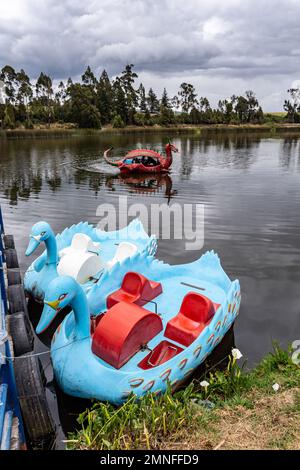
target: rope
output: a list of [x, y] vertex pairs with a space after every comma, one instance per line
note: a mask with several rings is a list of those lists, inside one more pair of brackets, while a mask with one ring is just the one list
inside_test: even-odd
[[[30, 354], [25, 356], [13, 357], [6, 356], [0, 353], [0, 360], [3, 359], [13, 362], [16, 359], [24, 359], [24, 357], [36, 357], [51, 354], [51, 352], [55, 352], [59, 350], [63, 349], [77, 342], [79, 342], [87, 339], [91, 337], [89, 336], [76, 340], [74, 340], [65, 345], [59, 347], [51, 351], [52, 350], [45, 351], [43, 352]], [[205, 370], [203, 377], [205, 378], [210, 371], [214, 369], [226, 359], [228, 358], [228, 354], [225, 356], [211, 367]], [[147, 348], [144, 349], [147, 349], [151, 351], [151, 349], [147, 347]]]
[[[6, 356], [0, 353], [0, 359], [5, 359], [12, 362], [13, 361], [17, 359], [24, 359], [24, 357], [36, 357], [44, 355], [51, 354], [51, 352], [55, 352], [57, 351], [65, 348], [68, 347], [77, 342], [79, 342], [90, 338], [90, 336], [86, 336], [86, 337], [80, 339], [76, 339], [68, 343], [67, 344], [56, 348], [51, 351], [51, 350], [46, 351], [38, 353], [29, 354], [25, 356], [20, 356], [14, 357]], [[8, 336], [7, 339], [6, 337], [4, 341], [6, 341], [8, 340]], [[1, 342], [0, 344], [1, 346]]]
[[[44, 355], [51, 354], [51, 350], [50, 350], [42, 352], [30, 354], [23, 356], [14, 357], [6, 356], [0, 353], [0, 358], [12, 361], [16, 359], [24, 359], [24, 357], [36, 357]], [[73, 344], [90, 338], [90, 336], [86, 336], [86, 337], [80, 339], [76, 339], [72, 341], [65, 345], [56, 348], [52, 350], [52, 353], [70, 346]], [[211, 367], [209, 369], [205, 370], [204, 377], [206, 377], [207, 373], [214, 369], [226, 359], [228, 358], [228, 354], [225, 356]], [[0, 345], [4, 343], [4, 342], [8, 340], [8, 336], [1, 341]], [[147, 347], [144, 349], [151, 351], [153, 351], [149, 348]]]

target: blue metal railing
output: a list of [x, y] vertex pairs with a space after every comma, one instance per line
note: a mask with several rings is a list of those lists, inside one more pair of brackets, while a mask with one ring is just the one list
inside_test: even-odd
[[0, 294], [0, 450], [6, 450], [10, 449], [13, 424], [17, 419], [18, 427], [18, 443], [21, 448], [25, 448], [25, 438], [23, 425], [17, 393], [13, 367], [12, 356], [6, 328], [7, 303], [5, 277], [4, 270], [3, 247], [3, 241], [4, 227], [2, 214], [0, 205]]

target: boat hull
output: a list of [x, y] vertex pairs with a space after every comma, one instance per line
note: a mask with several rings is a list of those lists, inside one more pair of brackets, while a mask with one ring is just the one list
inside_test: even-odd
[[172, 165], [172, 151], [179, 151], [172, 144], [166, 144], [166, 154], [165, 156], [151, 149], [135, 149], [128, 152], [123, 159], [113, 161], [109, 159], [109, 153], [112, 149], [107, 149], [104, 153], [104, 158], [107, 163], [115, 167], [119, 168], [120, 172], [124, 174], [127, 173], [144, 173], [148, 174], [163, 173], [167, 173]]
[[122, 174], [135, 173], [151, 174], [162, 173], [168, 173], [170, 169], [166, 169], [161, 166], [163, 165], [159, 165], [154, 167], [148, 167], [141, 164], [129, 164], [127, 165], [123, 164], [119, 166], [120, 171]]
[[[148, 346], [152, 350], [164, 341], [169, 340], [165, 335], [167, 322], [177, 313], [183, 290], [191, 290], [187, 285], [198, 282], [217, 306], [215, 313], [210, 322], [201, 332], [197, 338], [187, 347], [173, 342], [178, 349], [178, 353], [165, 362], [161, 361], [154, 366], [146, 369], [142, 367], [143, 360], [149, 355], [149, 350], [140, 350], [123, 366], [119, 369], [114, 368], [95, 355], [91, 353], [91, 338], [87, 341], [84, 347], [78, 343], [70, 344], [72, 351], [71, 355], [66, 354], [66, 346], [70, 341], [74, 327], [74, 318], [72, 313], [65, 318], [61, 326], [54, 336], [51, 351], [52, 360], [56, 378], [58, 383], [64, 392], [73, 396], [84, 398], [95, 398], [102, 401], [108, 401], [115, 404], [121, 404], [132, 394], [139, 398], [149, 392], [156, 394], [164, 393], [170, 385], [174, 390], [189, 377], [206, 359], [223, 339], [226, 333], [232, 326], [239, 312], [241, 297], [239, 280], [231, 281], [223, 270], [216, 254], [212, 252], [208, 252], [195, 262], [186, 265], [170, 266], [155, 260], [135, 260], [134, 264], [145, 276], [157, 272], [156, 282], [159, 278], [165, 290], [157, 299], [157, 308], [160, 313], [164, 328], [162, 332], [150, 341]], [[108, 293], [113, 291], [120, 282], [124, 273], [131, 268], [129, 260], [125, 266], [107, 276], [103, 281], [103, 289], [99, 291], [99, 298], [103, 299], [103, 305], [97, 304], [96, 309], [105, 311], [106, 307], [105, 300]], [[177, 291], [182, 290], [179, 294], [169, 286], [178, 284]], [[151, 308], [147, 303], [146, 308]]]

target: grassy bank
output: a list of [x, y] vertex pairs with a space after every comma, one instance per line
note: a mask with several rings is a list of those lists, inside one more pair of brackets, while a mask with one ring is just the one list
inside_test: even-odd
[[252, 133], [267, 132], [274, 134], [277, 132], [285, 132], [300, 133], [300, 124], [278, 123], [270, 122], [272, 123], [258, 124], [228, 125], [221, 124], [199, 125], [179, 125], [166, 127], [157, 125], [151, 126], [128, 126], [124, 128], [114, 128], [111, 126], [107, 126], [100, 129], [80, 129], [70, 125], [59, 125], [55, 124], [48, 126], [39, 126], [33, 129], [24, 129], [0, 130], [0, 139], [29, 139], [40, 138], [45, 139], [49, 138], [70, 137], [77, 137], [90, 135], [97, 136], [115, 134], [120, 134], [161, 133], [165, 133], [169, 135], [176, 133], [194, 133], [199, 134], [208, 132], [221, 133], [254, 132]]
[[[300, 433], [299, 429], [300, 409], [300, 367], [292, 362], [290, 352], [284, 351], [275, 345], [274, 352], [269, 354], [253, 371], [245, 372], [238, 365], [236, 359], [230, 357], [227, 369], [223, 371], [210, 372], [204, 379], [209, 385], [202, 382], [194, 382], [184, 389], [173, 394], [169, 392], [159, 397], [149, 394], [138, 403], [132, 395], [123, 406], [116, 408], [108, 404], [98, 403], [77, 418], [81, 428], [69, 437], [67, 447], [74, 449], [300, 449]], [[273, 385], [278, 384], [279, 388]]]

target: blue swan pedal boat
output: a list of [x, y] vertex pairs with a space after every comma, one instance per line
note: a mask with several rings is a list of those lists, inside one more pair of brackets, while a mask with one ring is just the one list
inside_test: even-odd
[[98, 230], [86, 222], [82, 222], [65, 229], [62, 233], [55, 235], [50, 225], [43, 221], [36, 223], [31, 230], [29, 243], [26, 252], [26, 256], [32, 255], [42, 242], [46, 245], [46, 250], [28, 268], [24, 277], [24, 286], [26, 294], [38, 301], [43, 301], [45, 289], [51, 280], [60, 275], [69, 275], [77, 280], [85, 290], [89, 290], [100, 277], [105, 270], [110, 270], [138, 252], [145, 254], [154, 254], [158, 246], [155, 235], [150, 236], [146, 233], [140, 220], [135, 219], [126, 227], [118, 231], [109, 232]]
[[44, 308], [36, 330], [38, 334], [46, 329], [60, 310], [69, 304], [73, 311], [65, 317], [52, 338], [51, 355], [56, 380], [65, 393], [82, 398], [93, 398], [117, 404], [123, 403], [132, 392], [139, 398], [150, 391], [159, 394], [165, 391], [169, 382], [174, 388], [188, 377], [205, 359], [222, 339], [238, 314], [241, 298], [239, 280], [231, 281], [222, 268], [218, 256], [213, 252], [208, 252], [196, 261], [185, 265], [171, 266], [149, 256], [143, 258], [139, 255], [127, 260], [115, 271], [105, 273], [101, 283], [97, 288], [98, 295], [94, 305], [98, 315], [91, 319], [89, 300], [82, 288], [73, 278], [66, 276], [58, 277], [51, 281], [45, 293]]

